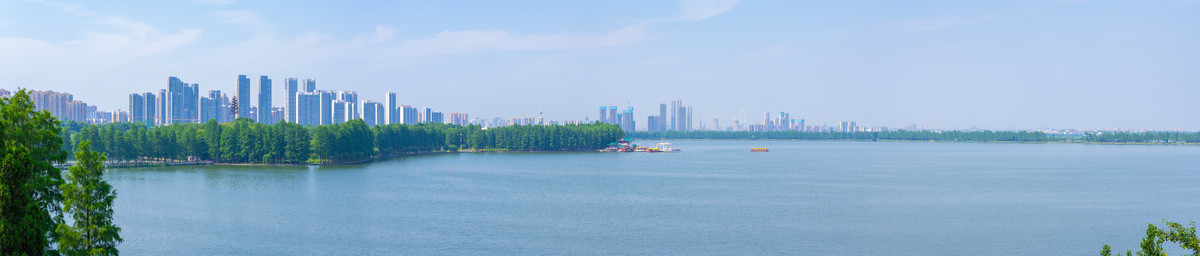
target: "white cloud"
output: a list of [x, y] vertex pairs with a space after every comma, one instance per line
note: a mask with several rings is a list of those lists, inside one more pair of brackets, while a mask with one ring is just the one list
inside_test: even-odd
[[225, 10], [223, 11], [219, 11], [213, 12], [222, 22], [246, 26], [248, 28], [261, 32], [269, 29], [272, 27], [271, 23], [262, 18], [258, 13], [250, 10]]
[[146, 23], [119, 16], [105, 14], [93, 11], [78, 3], [60, 2], [45, 0], [33, 0], [41, 4], [81, 17], [94, 19], [97, 24], [101, 25], [85, 31], [80, 32], [83, 38], [56, 43], [23, 38], [9, 38], [1, 42], [0, 46], [11, 49], [10, 45], [21, 45], [14, 48], [26, 52], [46, 54], [52, 56], [56, 54], [67, 54], [59, 57], [84, 56], [100, 56], [106, 58], [132, 58], [150, 55], [167, 51], [195, 42], [201, 33], [198, 29], [185, 29], [173, 34], [163, 34], [155, 27]]
[[357, 37], [354, 40], [356, 44], [361, 44], [365, 43], [370, 44], [377, 44], [387, 42], [395, 38], [396, 30], [382, 26], [383, 25], [377, 25], [375, 28], [376, 32], [373, 36], [369, 38]]
[[689, 21], [696, 21], [706, 19], [726, 12], [732, 9], [738, 2], [738, 0], [681, 0], [679, 4], [683, 7], [681, 19]]
[[198, 3], [209, 5], [226, 5], [235, 2], [235, 0], [197, 0]]
[[994, 19], [994, 16], [987, 16], [985, 17], [974, 17], [970, 18], [964, 17], [919, 18], [909, 19], [892, 22], [884, 25], [884, 28], [873, 34], [882, 35], [909, 34], [933, 31], [969, 26], [985, 22]]
[[639, 24], [622, 28], [606, 34], [546, 34], [512, 35], [503, 30], [483, 30], [449, 31], [442, 32], [432, 37], [408, 41], [397, 49], [404, 55], [424, 55], [461, 54], [485, 52], [516, 51], [560, 50], [594, 48], [621, 45], [640, 41], [646, 38], [645, 31], [646, 24]]
[[85, 8], [82, 4], [76, 3], [72, 3], [68, 2], [66, 3], [48, 0], [30, 0], [38, 3], [45, 5], [49, 7], [55, 8], [65, 12], [74, 14], [79, 15], [96, 15], [96, 13]]
[[314, 31], [310, 31], [305, 34], [296, 37], [296, 47], [308, 47], [327, 40], [331, 38], [331, 36], [323, 34]]

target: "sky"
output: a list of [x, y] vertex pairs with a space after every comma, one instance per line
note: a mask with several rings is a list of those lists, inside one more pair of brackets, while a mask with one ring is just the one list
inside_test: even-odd
[[202, 95], [213, 89], [233, 94], [238, 74], [271, 76], [275, 83], [274, 106], [284, 106], [283, 80], [289, 77], [317, 79], [319, 89], [358, 91], [361, 100], [382, 101], [386, 92], [398, 92], [399, 103], [485, 118], [544, 115], [548, 120], [595, 120], [598, 105], [632, 106], [640, 129], [661, 104], [677, 98], [694, 108], [694, 119], [710, 125], [715, 116], [724, 127], [743, 115], [752, 123], [761, 122], [764, 112], [786, 112], [813, 125], [855, 121], [861, 126], [905, 127], [911, 124], [933, 129], [1161, 129], [1200, 130], [1200, 11], [1200, 0], [1093, 1], [1073, 0], [947, 1], [758, 1], [754, 0], [462, 1], [243, 1], [239, 0], [117, 1], [0, 0], [0, 87], [64, 91], [103, 110], [127, 109], [128, 94], [165, 89], [169, 75], [200, 86]]

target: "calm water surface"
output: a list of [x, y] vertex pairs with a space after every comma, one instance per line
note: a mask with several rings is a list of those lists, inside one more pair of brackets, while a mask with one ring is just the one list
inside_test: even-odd
[[[109, 170], [106, 177], [118, 191], [115, 220], [123, 228], [120, 252], [132, 255], [487, 255], [491, 254], [626, 255], [1096, 255], [1104, 242], [1122, 250], [1136, 248], [1148, 222], [1200, 220], [1200, 147], [1178, 146], [852, 142], [675, 141], [685, 151], [674, 154], [620, 153], [481, 153], [408, 157], [354, 166], [296, 167], [232, 167], [214, 166]], [[769, 146], [771, 153], [749, 153], [751, 146]]]

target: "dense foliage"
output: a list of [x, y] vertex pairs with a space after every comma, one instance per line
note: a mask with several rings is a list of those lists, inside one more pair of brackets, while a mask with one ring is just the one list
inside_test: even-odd
[[764, 139], [771, 140], [871, 140], [930, 141], [960, 141], [983, 142], [997, 141], [1004, 142], [1043, 142], [1056, 140], [1041, 132], [1018, 131], [1020, 132], [998, 131], [900, 131], [876, 132], [813, 132], [791, 131], [752, 132], [740, 131], [736, 132], [722, 131], [668, 131], [666, 132], [634, 132], [629, 135], [634, 138], [651, 139], [727, 139], [750, 140]]
[[60, 186], [63, 196], [63, 211], [73, 218], [71, 224], [59, 223], [56, 229], [59, 239], [57, 243], [58, 252], [64, 255], [118, 255], [117, 244], [123, 240], [119, 237], [120, 228], [113, 224], [113, 204], [116, 198], [116, 194], [111, 185], [103, 180], [103, 164], [106, 157], [102, 154], [91, 150], [91, 140], [80, 143], [75, 154], [76, 164], [69, 168], [66, 179], [67, 183]]
[[[1196, 235], [1196, 227], [1194, 221], [1187, 226], [1177, 223], [1163, 220], [1168, 229], [1161, 229], [1152, 224], [1148, 224], [1146, 236], [1142, 241], [1140, 245], [1141, 250], [1135, 254], [1139, 256], [1166, 256], [1163, 247], [1163, 243], [1169, 241], [1175, 243], [1181, 248], [1191, 250], [1193, 256], [1200, 256], [1200, 240]], [[1112, 256], [1111, 246], [1105, 244], [1100, 253], [1103, 256]], [[1131, 250], [1127, 250], [1125, 255], [1130, 256], [1134, 255]]]
[[[624, 132], [614, 125], [594, 124], [558, 126], [522, 125], [483, 129], [477, 125], [463, 126], [437, 123], [410, 125], [398, 124], [367, 126], [362, 120], [354, 120], [341, 124], [307, 127], [292, 123], [280, 122], [273, 125], [260, 124], [248, 119], [239, 119], [228, 123], [179, 124], [151, 127], [136, 123], [117, 123], [102, 125], [80, 125], [69, 122], [63, 125], [63, 141], [69, 144], [86, 140], [97, 141], [96, 151], [104, 153], [115, 161], [165, 161], [202, 160], [223, 163], [282, 164], [323, 163], [343, 163], [367, 160], [374, 158], [426, 152], [434, 152], [463, 149], [500, 149], [520, 151], [579, 151], [599, 149], [624, 136]], [[71, 147], [64, 147], [64, 151], [73, 151]]]
[[61, 171], [52, 164], [64, 162], [66, 155], [62, 150], [59, 123], [48, 111], [36, 111], [26, 91], [22, 89], [9, 98], [0, 98], [0, 255], [42, 255], [47, 253], [56, 237], [52, 231], [62, 218], [61, 205], [62, 196], [59, 187], [63, 182]]
[[1126, 132], [1103, 132], [1099, 133], [1087, 133], [1081, 139], [1088, 142], [1117, 143], [1200, 143], [1200, 132], [1195, 133], [1185, 132], [1142, 132], [1138, 133]]

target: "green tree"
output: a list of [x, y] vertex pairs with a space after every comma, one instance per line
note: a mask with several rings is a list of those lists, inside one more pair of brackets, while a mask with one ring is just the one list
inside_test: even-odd
[[64, 162], [66, 157], [61, 144], [59, 121], [52, 117], [48, 111], [35, 111], [35, 107], [31, 101], [26, 90], [20, 89], [10, 98], [0, 98], [0, 255], [43, 255], [50, 249], [50, 245], [56, 237], [53, 231], [56, 220], [61, 219], [61, 194], [58, 186], [63, 183], [60, 170], [52, 164]]
[[66, 255], [119, 255], [115, 245], [123, 240], [119, 236], [120, 228], [112, 224], [112, 206], [117, 194], [113, 189], [103, 178], [103, 163], [106, 159], [106, 155], [91, 150], [91, 141], [82, 141], [75, 151], [76, 164], [69, 168], [66, 178], [68, 182], [60, 186], [63, 196], [64, 212], [72, 217], [72, 226], [61, 222], [56, 229], [59, 239], [57, 243], [59, 252]]
[[[1191, 255], [1196, 256], [1200, 256], [1200, 239], [1197, 240], [1195, 222], [1191, 222], [1188, 227], [1178, 223], [1162, 220], [1169, 229], [1161, 229], [1152, 224], [1148, 224], [1146, 236], [1142, 241], [1140, 245], [1141, 249], [1136, 255], [1143, 256], [1166, 256], [1162, 246], [1164, 242], [1168, 241], [1176, 243], [1182, 248], [1194, 251]], [[1106, 244], [1102, 248], [1101, 255], [1108, 256], [1111, 251], [1111, 247]], [[1127, 251], [1126, 255], [1132, 255], [1131, 251]]]

